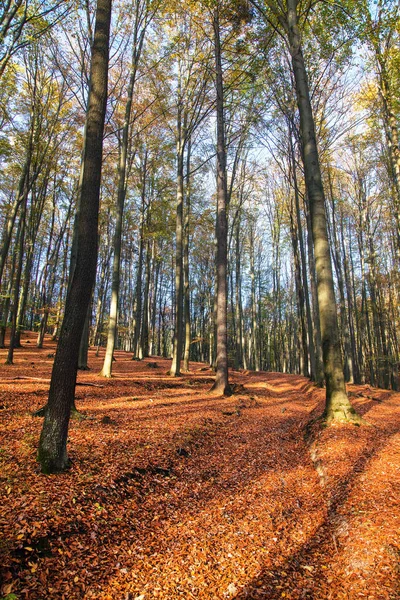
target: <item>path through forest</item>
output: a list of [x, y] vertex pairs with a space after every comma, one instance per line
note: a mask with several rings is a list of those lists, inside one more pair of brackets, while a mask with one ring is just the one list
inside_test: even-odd
[[72, 420], [69, 445], [73, 466], [70, 472], [56, 476], [41, 476], [35, 458], [42, 420], [30, 414], [45, 403], [55, 346], [47, 339], [43, 350], [36, 349], [34, 337], [28, 332], [15, 354], [15, 366], [4, 366], [6, 350], [0, 351], [0, 469], [1, 483], [0, 530], [1, 594], [32, 600], [55, 599], [212, 599], [391, 599], [400, 598], [399, 569], [400, 547], [399, 471], [400, 459], [400, 394], [361, 386], [349, 386], [352, 402], [369, 423], [370, 427], [337, 426], [304, 436], [306, 423], [322, 411], [324, 392], [313, 387], [304, 377], [274, 373], [231, 372], [236, 391], [229, 399], [209, 395], [213, 373], [200, 363], [193, 364], [191, 372], [173, 380], [166, 374], [171, 362], [158, 358], [132, 362], [128, 353], [117, 352], [111, 381], [98, 377], [103, 359], [90, 350], [91, 371], [78, 373], [80, 385], [77, 389], [77, 406], [88, 418]]

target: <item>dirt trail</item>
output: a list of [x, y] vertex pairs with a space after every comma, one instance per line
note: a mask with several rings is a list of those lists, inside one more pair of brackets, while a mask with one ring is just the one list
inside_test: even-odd
[[213, 373], [194, 363], [190, 373], [174, 380], [166, 375], [170, 362], [157, 358], [136, 362], [126, 353], [118, 352], [112, 380], [100, 380], [101, 359], [90, 353], [91, 372], [79, 373], [79, 381], [105, 385], [101, 387], [77, 387], [77, 405], [90, 418], [72, 421], [69, 448], [74, 467], [66, 475], [45, 477], [39, 474], [35, 456], [41, 421], [30, 414], [45, 403], [48, 382], [13, 379], [19, 375], [49, 378], [54, 347], [48, 340], [42, 352], [35, 349], [33, 337], [27, 336], [12, 368], [3, 366], [5, 351], [0, 351], [0, 449], [1, 503], [0, 514], [2, 581], [1, 593], [31, 600], [48, 599], [192, 599], [313, 599], [400, 598], [399, 571], [400, 395], [363, 387], [349, 386], [353, 403], [370, 423], [371, 427], [331, 427], [305, 440], [304, 428], [310, 417], [322, 411], [323, 391], [314, 389], [305, 378], [275, 373], [231, 373], [236, 390], [232, 398], [216, 398], [208, 393]]

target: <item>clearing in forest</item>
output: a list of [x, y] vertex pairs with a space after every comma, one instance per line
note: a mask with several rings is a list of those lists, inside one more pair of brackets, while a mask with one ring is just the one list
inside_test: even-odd
[[370, 427], [336, 426], [304, 435], [307, 422], [322, 411], [324, 392], [313, 387], [304, 377], [274, 373], [230, 372], [236, 392], [228, 399], [208, 394], [214, 374], [200, 363], [191, 364], [191, 372], [175, 379], [166, 375], [171, 362], [157, 357], [134, 362], [128, 353], [117, 352], [111, 381], [99, 378], [103, 356], [90, 351], [91, 371], [78, 374], [77, 406], [87, 418], [72, 420], [68, 449], [74, 465], [68, 473], [55, 476], [41, 476], [35, 457], [42, 420], [31, 415], [46, 402], [55, 345], [47, 339], [43, 349], [37, 350], [32, 333], [22, 335], [22, 348], [15, 351], [15, 366], [4, 366], [6, 351], [0, 351], [0, 473], [1, 479], [0, 533], [1, 597], [35, 600], [46, 598], [57, 599], [141, 600], [214, 599], [394, 599], [400, 597], [399, 568], [400, 546], [399, 470], [400, 460], [400, 394], [359, 386], [349, 386], [352, 403], [368, 422]]

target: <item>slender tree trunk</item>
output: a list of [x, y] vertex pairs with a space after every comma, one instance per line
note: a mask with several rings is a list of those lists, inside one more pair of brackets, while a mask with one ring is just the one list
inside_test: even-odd
[[304, 207], [306, 215], [307, 225], [307, 240], [308, 260], [310, 287], [312, 302], [312, 312], [313, 330], [315, 353], [316, 374], [315, 379], [316, 384], [320, 387], [323, 387], [324, 383], [324, 374], [322, 354], [321, 326], [316, 277], [316, 270], [315, 263], [311, 221], [308, 198], [307, 195], [304, 199]]
[[357, 349], [354, 320], [357, 319], [357, 315], [354, 316], [354, 312], [357, 311], [357, 307], [353, 303], [353, 294], [350, 277], [346, 246], [344, 236], [344, 227], [343, 216], [342, 214], [341, 223], [341, 230], [340, 234], [341, 238], [341, 251], [343, 258], [343, 263], [344, 279], [346, 290], [348, 309], [348, 322], [353, 369], [354, 382], [357, 384], [361, 384], [360, 373], [360, 367], [358, 362]]
[[20, 245], [21, 225], [21, 221], [19, 221], [16, 234], [15, 241], [15, 246], [12, 252], [10, 270], [9, 274], [9, 278], [6, 295], [2, 309], [3, 311], [3, 320], [1, 324], [0, 333], [0, 348], [5, 348], [5, 344], [6, 332], [10, 310], [13, 289], [13, 285], [15, 273], [17, 267], [17, 263]]
[[133, 358], [140, 359], [142, 358], [141, 339], [142, 317], [142, 284], [143, 262], [144, 232], [145, 205], [146, 193], [147, 171], [147, 164], [148, 152], [146, 148], [144, 152], [142, 179], [141, 202], [141, 206], [139, 230], [139, 250], [136, 279], [136, 288], [135, 292], [136, 300], [136, 307], [134, 331], [133, 348], [134, 355]]
[[253, 222], [250, 226], [250, 269], [251, 291], [251, 307], [252, 329], [252, 365], [255, 371], [260, 371], [259, 352], [259, 328], [257, 320], [258, 314], [256, 298], [256, 290], [255, 267], [255, 259], [254, 255], [255, 251], [254, 246], [255, 243], [254, 226]]
[[240, 240], [240, 219], [238, 215], [235, 231], [235, 310], [236, 332], [236, 342], [235, 365], [237, 369], [243, 366], [243, 324], [242, 317], [241, 294], [241, 273]]
[[294, 216], [293, 213], [293, 205], [291, 209], [290, 221], [291, 225], [291, 234], [294, 264], [294, 272], [296, 293], [298, 302], [298, 318], [301, 335], [299, 339], [300, 361], [300, 373], [309, 378], [308, 363], [308, 355], [307, 332], [305, 314], [305, 291], [302, 284], [298, 238], [298, 233], [296, 229]]
[[333, 244], [333, 260], [335, 268], [339, 291], [340, 305], [340, 327], [343, 338], [344, 356], [344, 370], [345, 380], [351, 383], [354, 382], [353, 358], [350, 345], [350, 341], [344, 287], [344, 282], [342, 264], [339, 242], [338, 238], [336, 216], [336, 203], [334, 195], [333, 182], [329, 166], [328, 169], [328, 175], [329, 187], [332, 211], [332, 233], [331, 237]]
[[98, 219], [102, 158], [103, 134], [107, 95], [109, 40], [111, 17], [111, 0], [98, 0], [96, 12], [96, 21], [91, 65], [89, 99], [86, 121], [86, 132], [83, 159], [83, 171], [78, 228], [78, 243], [76, 263], [66, 302], [65, 314], [52, 372], [48, 402], [39, 444], [38, 458], [43, 472], [52, 473], [63, 471], [70, 463], [67, 454], [67, 444], [68, 428], [71, 410], [74, 400], [79, 348], [82, 330], [89, 305], [96, 272], [98, 233]]
[[25, 261], [22, 278], [22, 287], [18, 303], [17, 320], [15, 338], [14, 342], [15, 348], [19, 348], [21, 345], [20, 341], [22, 328], [24, 324], [25, 311], [28, 298], [29, 288], [31, 281], [31, 275], [33, 264], [33, 248], [30, 244], [26, 250]]
[[[182, 353], [183, 339], [183, 214], [184, 192], [184, 149], [182, 127], [182, 107], [178, 108], [178, 129], [177, 152], [177, 186], [176, 209], [176, 245], [175, 268], [175, 323], [173, 339], [173, 354], [170, 372], [172, 376], [179, 376], [180, 372]], [[181, 99], [178, 103], [181, 104]]]
[[126, 176], [131, 115], [134, 89], [138, 65], [144, 38], [145, 29], [139, 35], [139, 0], [136, 3], [136, 18], [134, 34], [131, 73], [127, 93], [127, 98], [125, 108], [124, 123], [122, 131], [122, 137], [119, 154], [118, 172], [117, 210], [113, 246], [114, 250], [109, 321], [106, 352], [101, 375], [108, 378], [112, 376], [112, 371], [113, 357], [117, 335], [120, 280], [120, 271], [122, 240], [123, 216], [126, 193]]
[[100, 278], [98, 286], [98, 293], [96, 305], [95, 319], [95, 323], [93, 335], [93, 343], [95, 346], [99, 346], [101, 342], [101, 333], [103, 325], [104, 304], [105, 300], [106, 290], [106, 280], [107, 260], [109, 255], [107, 252], [106, 256], [102, 262], [100, 273]]
[[160, 353], [158, 349], [159, 347], [156, 342], [156, 338], [157, 330], [156, 332], [157, 309], [157, 299], [160, 282], [160, 274], [161, 260], [157, 255], [158, 249], [155, 242], [153, 242], [154, 253], [153, 257], [154, 271], [152, 297], [151, 322], [151, 344], [150, 353], [151, 355], [155, 354], [160, 355]]
[[[54, 231], [55, 213], [55, 199], [53, 194], [53, 206], [50, 231], [49, 237], [49, 241], [47, 249], [45, 267], [43, 272], [43, 276], [41, 284], [41, 297], [43, 314], [40, 323], [37, 341], [37, 347], [42, 349], [44, 336], [47, 326], [49, 312], [47, 304], [49, 298], [50, 300], [53, 289], [50, 290], [52, 284], [48, 282], [48, 276], [52, 281], [54, 286], [55, 281], [53, 276], [53, 269], [50, 269], [51, 257], [54, 262], [54, 271], [58, 260], [58, 254], [61, 241], [61, 234], [56, 242], [53, 250], [52, 247], [52, 243]], [[49, 288], [49, 293], [47, 293], [47, 288]]]
[[29, 191], [29, 173], [31, 161], [32, 145], [32, 130], [30, 136], [30, 140], [27, 151], [27, 157], [21, 174], [17, 196], [12, 205], [7, 219], [6, 226], [3, 232], [0, 254], [0, 284], [1, 284], [3, 272], [7, 257], [12, 236], [12, 232], [18, 211], [22, 204], [26, 202]]
[[12, 316], [10, 338], [9, 349], [7, 357], [6, 364], [13, 365], [14, 348], [16, 347], [17, 337], [17, 326], [18, 304], [20, 289], [24, 252], [24, 248], [26, 220], [26, 205], [27, 199], [26, 195], [21, 208], [20, 223], [18, 255], [16, 267], [16, 273], [14, 285], [12, 308]]
[[52, 341], [56, 341], [57, 339], [61, 321], [62, 309], [62, 302], [64, 293], [67, 283], [67, 270], [68, 256], [69, 246], [70, 230], [68, 227], [66, 238], [64, 250], [63, 259], [61, 281], [57, 305], [57, 311], [56, 316], [55, 323], [52, 335]]
[[150, 286], [151, 270], [152, 266], [151, 255], [149, 245], [149, 241], [147, 241], [146, 248], [146, 261], [145, 282], [144, 291], [143, 314], [141, 334], [141, 342], [142, 354], [143, 358], [148, 357], [149, 353], [149, 329], [150, 305], [149, 298]]
[[317, 381], [317, 362], [316, 351], [314, 341], [314, 337], [312, 313], [310, 303], [310, 296], [308, 282], [306, 253], [304, 245], [303, 228], [301, 219], [299, 191], [297, 177], [297, 172], [293, 141], [292, 125], [289, 121], [289, 130], [290, 152], [295, 201], [296, 215], [297, 231], [299, 244], [302, 281], [302, 286], [304, 290], [304, 296], [306, 308], [308, 341], [308, 345], [310, 362], [310, 377], [312, 381]]
[[89, 306], [84, 323], [80, 342], [78, 360], [78, 369], [86, 371], [86, 370], [90, 370], [88, 363], [89, 337], [90, 323], [91, 311], [90, 302]]
[[230, 394], [230, 389], [228, 377], [227, 328], [227, 234], [228, 230], [227, 217], [227, 185], [225, 131], [224, 116], [224, 98], [219, 16], [219, 7], [217, 6], [214, 12], [213, 22], [215, 59], [217, 130], [217, 209], [216, 232], [217, 249], [216, 254], [217, 288], [217, 355], [216, 378], [212, 389], [217, 393], [224, 394]]
[[186, 162], [186, 203], [185, 210], [184, 233], [183, 263], [184, 281], [184, 314], [185, 332], [184, 359], [183, 370], [188, 373], [189, 369], [189, 365], [191, 340], [191, 326], [190, 303], [189, 260], [190, 225], [191, 196], [190, 173], [191, 145], [189, 137], [188, 144]]

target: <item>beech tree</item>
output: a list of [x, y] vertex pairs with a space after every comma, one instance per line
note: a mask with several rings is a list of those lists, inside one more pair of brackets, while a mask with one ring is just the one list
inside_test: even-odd
[[148, 0], [136, 0], [134, 8], [134, 15], [132, 49], [132, 54], [129, 79], [125, 109], [124, 120], [121, 133], [118, 135], [119, 143], [117, 201], [117, 214], [113, 245], [114, 250], [112, 280], [111, 300], [106, 352], [103, 367], [101, 373], [104, 377], [111, 377], [113, 357], [117, 331], [118, 309], [120, 278], [121, 246], [124, 208], [126, 192], [126, 177], [130, 136], [132, 128], [132, 105], [134, 97], [135, 84], [146, 31], [150, 24], [157, 8], [157, 3], [153, 8]]
[[[189, 191], [191, 142], [196, 131], [209, 111], [208, 90], [209, 86], [210, 54], [208, 41], [200, 36], [196, 22], [199, 17], [182, 8], [175, 16], [174, 32], [176, 37], [174, 54], [176, 58], [177, 79], [176, 92], [176, 125], [174, 133], [176, 147], [177, 181], [176, 206], [176, 247], [175, 270], [175, 319], [171, 375], [175, 376], [180, 375], [182, 355], [184, 344], [186, 353], [185, 367], [187, 371], [189, 358], [187, 354], [190, 341], [188, 334], [190, 316], [187, 307], [187, 295], [184, 290], [188, 283], [189, 272], [188, 251], [188, 231], [190, 219], [190, 202]], [[185, 183], [185, 165], [186, 167], [186, 186]], [[186, 302], [186, 309], [184, 305], [184, 297]]]
[[311, 103], [307, 71], [303, 55], [299, 15], [302, 5], [298, 0], [288, 0], [286, 10], [272, 0], [266, 0], [264, 7], [254, 4], [268, 22], [281, 28], [282, 34], [288, 42], [296, 91], [296, 97], [300, 118], [300, 129], [307, 196], [309, 201], [317, 279], [318, 298], [326, 392], [325, 418], [327, 422], [338, 421], [351, 421], [357, 423], [361, 421], [349, 402], [346, 391], [343, 370], [332, 268], [327, 227], [325, 197], [319, 159], [314, 117]]
[[96, 273], [99, 201], [102, 159], [103, 133], [106, 109], [111, 8], [111, 0], [98, 0], [96, 11], [96, 21], [92, 53], [88, 110], [86, 120], [86, 132], [83, 159], [83, 170], [78, 227], [78, 246], [76, 264], [66, 302], [65, 313], [54, 363], [47, 406], [39, 444], [38, 457], [43, 472], [48, 473], [64, 471], [70, 464], [67, 453], [67, 436], [71, 409], [74, 399], [79, 349], [82, 329], [89, 304]]

